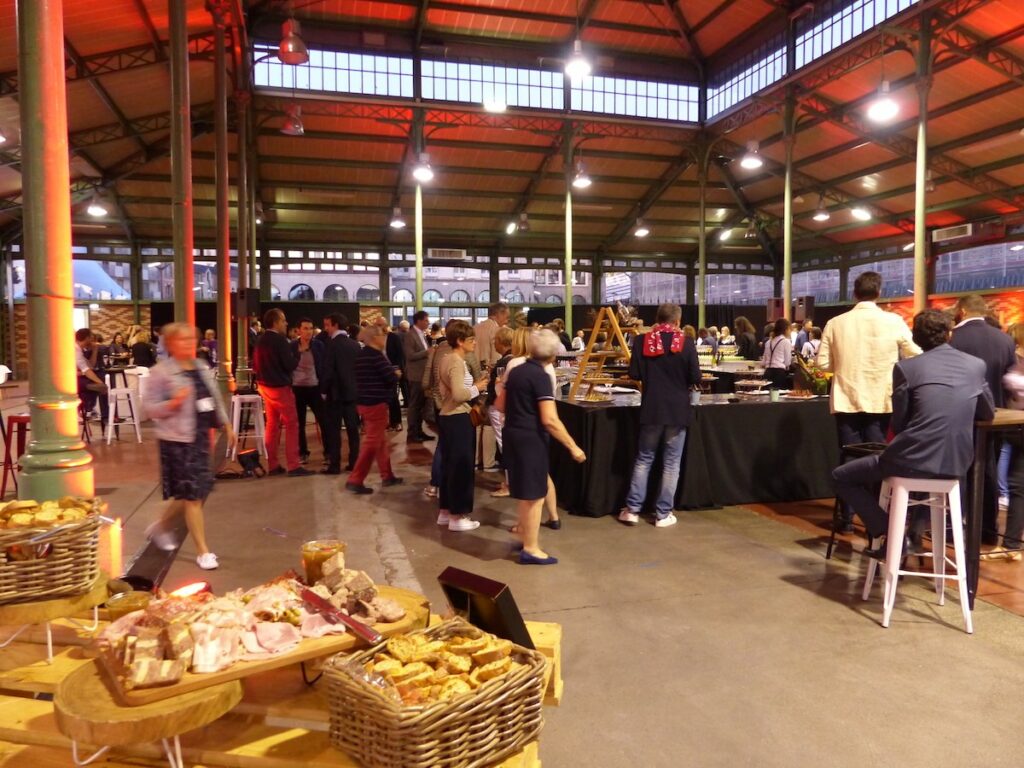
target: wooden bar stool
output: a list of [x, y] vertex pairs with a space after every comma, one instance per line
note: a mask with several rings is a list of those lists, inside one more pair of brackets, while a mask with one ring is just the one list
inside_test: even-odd
[[[26, 414], [8, 416], [3, 434], [5, 446], [4, 453], [2, 484], [0, 482], [0, 498], [5, 497], [9, 476], [12, 482], [14, 490], [16, 495], [18, 489], [17, 472], [20, 468], [19, 461], [25, 450], [27, 434], [30, 428], [30, 416]], [[16, 450], [12, 451], [15, 435], [17, 440]]]
[[232, 398], [232, 409], [231, 416], [233, 428], [238, 439], [233, 447], [228, 449], [225, 455], [235, 461], [240, 446], [245, 436], [249, 431], [250, 424], [261, 454], [264, 458], [268, 457], [265, 439], [265, 419], [264, 415], [262, 397], [257, 394], [234, 394]]
[[[882, 626], [888, 628], [893, 610], [899, 575], [921, 576], [934, 579], [939, 605], [944, 605], [946, 581], [957, 581], [966, 633], [973, 633], [972, 617], [968, 598], [963, 526], [959, 480], [953, 479], [933, 479], [889, 477], [883, 483], [878, 505], [889, 511], [889, 524], [886, 541], [886, 547]], [[931, 512], [932, 572], [904, 570], [901, 565], [910, 493], [926, 493], [927, 498], [913, 501], [914, 505], [927, 505]], [[878, 559], [870, 558], [862, 596], [863, 601], [868, 599], [878, 565]], [[953, 536], [954, 556], [951, 560], [946, 554], [946, 515], [948, 511]], [[951, 575], [946, 572], [946, 565], [954, 566], [956, 572]]]

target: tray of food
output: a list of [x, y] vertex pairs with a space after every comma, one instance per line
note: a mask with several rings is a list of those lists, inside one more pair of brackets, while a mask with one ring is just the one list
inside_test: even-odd
[[[312, 607], [301, 595], [306, 586], [293, 571], [248, 591], [238, 590], [219, 597], [206, 593], [190, 596], [159, 599], [110, 623], [90, 646], [113, 681], [115, 690], [125, 705], [147, 704], [197, 689], [237, 679], [260, 672], [357, 648], [363, 641], [328, 614]], [[342, 612], [386, 636], [425, 625], [429, 615], [429, 602], [422, 595], [392, 587], [375, 585], [365, 572], [346, 568], [342, 551], [319, 563], [322, 577], [310, 586], [311, 591]]]
[[811, 392], [807, 391], [802, 391], [794, 390], [792, 391], [786, 392], [782, 395], [787, 399], [796, 400], [807, 400], [814, 399], [818, 396]]
[[536, 738], [542, 726], [543, 677], [547, 661], [541, 654], [496, 637], [456, 618], [421, 632], [395, 636], [369, 650], [332, 658], [326, 666], [332, 743], [367, 768], [413, 768], [443, 765], [472, 767], [492, 765]]

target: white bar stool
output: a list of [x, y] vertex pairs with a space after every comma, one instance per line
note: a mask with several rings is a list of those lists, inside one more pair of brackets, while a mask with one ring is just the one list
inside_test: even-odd
[[259, 394], [234, 394], [232, 398], [232, 425], [235, 433], [238, 437], [234, 446], [226, 451], [225, 456], [235, 460], [237, 456], [238, 448], [243, 436], [241, 430], [243, 410], [252, 423], [255, 438], [261, 454], [264, 458], [268, 457], [265, 439], [265, 422], [262, 398]]
[[[933, 479], [890, 477], [883, 481], [879, 502], [881, 507], [889, 510], [889, 524], [886, 541], [886, 547], [882, 626], [888, 628], [893, 610], [899, 575], [921, 576], [934, 579], [939, 605], [944, 605], [946, 581], [957, 581], [966, 633], [974, 633], [968, 597], [962, 514], [959, 481], [954, 479]], [[915, 492], [926, 493], [929, 497], [922, 501], [914, 500], [915, 505], [927, 505], [931, 510], [932, 573], [900, 569], [910, 494]], [[863, 601], [868, 599], [879, 561], [871, 557], [862, 594]], [[954, 556], [951, 560], [946, 554], [946, 514], [948, 510], [953, 536]], [[954, 566], [956, 573], [951, 575], [946, 573], [946, 565]]]
[[[110, 444], [114, 435], [115, 427], [131, 424], [134, 428], [138, 443], [142, 442], [140, 426], [140, 415], [137, 396], [136, 392], [127, 386], [121, 387], [112, 386], [113, 382], [111, 374], [105, 376], [108, 389], [108, 422], [106, 428], [106, 444]], [[118, 411], [117, 405], [124, 402], [128, 408], [129, 415], [119, 424], [115, 425], [115, 418]]]

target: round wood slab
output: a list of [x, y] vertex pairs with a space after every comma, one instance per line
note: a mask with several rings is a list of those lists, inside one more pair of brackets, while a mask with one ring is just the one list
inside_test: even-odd
[[57, 619], [70, 617], [101, 604], [108, 598], [108, 576], [102, 574], [87, 592], [74, 596], [29, 602], [0, 605], [0, 626], [17, 626], [43, 623]]
[[58, 728], [64, 735], [81, 743], [98, 746], [112, 746], [160, 741], [202, 727], [218, 719], [237, 705], [242, 697], [243, 689], [238, 680], [197, 690], [152, 703], [132, 707], [120, 705], [95, 661], [76, 669], [60, 683], [54, 698], [54, 709]]

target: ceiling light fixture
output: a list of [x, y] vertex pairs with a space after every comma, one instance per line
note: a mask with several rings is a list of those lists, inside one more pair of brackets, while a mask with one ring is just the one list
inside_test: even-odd
[[903, 246], [902, 251], [907, 252], [911, 251], [915, 248], [915, 244], [914, 242], [910, 242]]
[[301, 25], [296, 19], [289, 19], [282, 24], [282, 38], [279, 45], [278, 57], [281, 62], [288, 65], [300, 65], [309, 62], [309, 51], [301, 36]]
[[641, 218], [638, 218], [636, 222], [633, 234], [638, 238], [642, 238], [647, 237], [650, 233], [649, 227], [645, 224]]
[[517, 230], [520, 232], [530, 232], [530, 224], [528, 218], [528, 214], [525, 212], [521, 212], [519, 216], [519, 220], [517, 226]]
[[402, 229], [406, 226], [406, 223], [402, 217], [401, 208], [397, 206], [393, 208], [393, 215], [389, 223], [390, 227], [397, 230]]
[[763, 167], [763, 160], [759, 153], [759, 142], [755, 141], [751, 141], [747, 143], [747, 151], [742, 158], [740, 164], [742, 168], [749, 170], [755, 170]]
[[1024, 250], [1024, 245], [1015, 245], [1010, 247], [1010, 251], [1017, 252]]
[[872, 215], [868, 209], [862, 206], [856, 206], [851, 209], [851, 213], [855, 219], [862, 221], [867, 221], [871, 219]]
[[580, 39], [578, 37], [574, 40], [573, 49], [573, 54], [566, 64], [565, 69], [565, 73], [573, 84], [578, 84], [585, 78], [591, 74], [592, 67], [589, 61], [583, 53]]
[[577, 189], [585, 189], [591, 186], [592, 180], [587, 174], [584, 168], [582, 161], [578, 161], [576, 168], [576, 172], [572, 181], [572, 186]]
[[501, 96], [496, 95], [489, 97], [485, 97], [483, 101], [484, 110], [490, 113], [500, 114], [505, 112], [507, 109], [507, 102]]
[[928, 169], [926, 173], [926, 178], [925, 191], [928, 193], [934, 192], [936, 187], [933, 177], [932, 170]]
[[6, 143], [7, 139], [6, 135], [1, 129], [0, 132], [0, 144], [2, 144]]
[[304, 126], [301, 117], [301, 107], [297, 104], [290, 104], [285, 107], [285, 118], [280, 129], [280, 133], [290, 136], [304, 136]]
[[723, 242], [730, 239], [732, 233], [732, 229], [723, 229], [719, 234], [719, 240]]
[[260, 201], [256, 201], [254, 208], [255, 208], [255, 223], [258, 225], [262, 225], [263, 221], [264, 212], [262, 204]]
[[753, 239], [757, 237], [757, 229], [755, 221], [751, 220], [744, 234], [744, 239]]
[[510, 221], [505, 228], [505, 233], [508, 235], [513, 235], [517, 230], [517, 223], [514, 221]]
[[883, 80], [881, 84], [877, 95], [868, 108], [867, 113], [868, 118], [874, 122], [879, 123], [887, 123], [894, 119], [899, 113], [900, 109], [898, 102], [890, 96], [890, 84], [888, 80]]
[[424, 152], [419, 154], [419, 161], [413, 171], [413, 177], [418, 181], [422, 183], [430, 182], [434, 177], [434, 173], [429, 161], [429, 155]]
[[94, 194], [89, 203], [87, 208], [87, 212], [89, 215], [97, 218], [106, 216], [109, 213], [107, 208], [98, 194]]
[[830, 217], [830, 213], [825, 204], [824, 194], [819, 197], [819, 203], [812, 219], [819, 222], [829, 221]]

